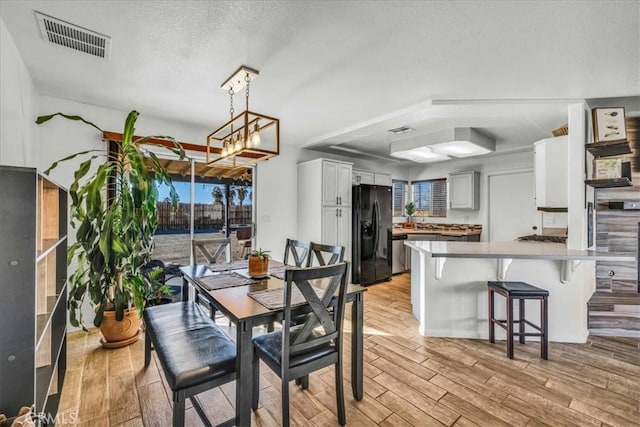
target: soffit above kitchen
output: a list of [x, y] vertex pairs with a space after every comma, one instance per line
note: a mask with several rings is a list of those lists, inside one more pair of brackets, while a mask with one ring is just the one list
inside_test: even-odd
[[[261, 76], [252, 87], [258, 95], [252, 103], [255, 110], [268, 112], [281, 120], [281, 144], [307, 147], [337, 145], [389, 159], [388, 149], [378, 150], [376, 137], [365, 141], [363, 123], [386, 125], [404, 113], [419, 115], [421, 105], [439, 109], [438, 115], [424, 120], [438, 126], [475, 128], [496, 139], [496, 152], [525, 140], [549, 136], [549, 130], [565, 122], [552, 113], [565, 107], [552, 101], [640, 95], [640, 12], [636, 2], [529, 2], [390, 2], [370, 1], [348, 2], [223, 2], [1, 1], [0, 16], [40, 94], [128, 112], [134, 108], [143, 114], [209, 129], [227, 120], [228, 95], [217, 87], [240, 63], [260, 70]], [[40, 37], [35, 10], [109, 37], [109, 59], [99, 58], [46, 42]], [[538, 117], [517, 106], [518, 115], [502, 111], [500, 105], [486, 109], [482, 99], [519, 104], [518, 100], [551, 101], [539, 106]], [[398, 121], [383, 131], [416, 122]], [[421, 125], [406, 138], [419, 136]], [[205, 133], [200, 141], [187, 141], [206, 144]]]

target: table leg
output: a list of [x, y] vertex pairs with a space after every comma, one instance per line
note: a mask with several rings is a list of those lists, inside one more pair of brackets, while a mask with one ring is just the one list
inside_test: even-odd
[[182, 301], [188, 301], [189, 296], [188, 291], [189, 293], [189, 283], [187, 279], [183, 276], [182, 281], [182, 293], [181, 298], [182, 296]]
[[358, 293], [355, 300], [352, 304], [352, 335], [351, 339], [352, 367], [351, 371], [352, 375], [351, 381], [354, 398], [359, 401], [363, 399], [363, 293]]
[[252, 394], [252, 384], [253, 380], [252, 375], [253, 345], [251, 341], [252, 335], [252, 328], [250, 324], [246, 322], [241, 321], [236, 324], [237, 328], [237, 338], [236, 342], [237, 348], [236, 375], [236, 426], [241, 427], [249, 427], [251, 424], [251, 412], [252, 400], [250, 397]]

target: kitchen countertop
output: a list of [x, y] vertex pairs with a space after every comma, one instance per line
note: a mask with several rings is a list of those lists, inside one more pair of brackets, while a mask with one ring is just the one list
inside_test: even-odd
[[409, 228], [393, 228], [393, 235], [404, 234], [435, 234], [449, 236], [460, 236], [477, 235], [481, 234], [482, 230], [474, 229], [452, 230], [454, 229], [431, 229]]

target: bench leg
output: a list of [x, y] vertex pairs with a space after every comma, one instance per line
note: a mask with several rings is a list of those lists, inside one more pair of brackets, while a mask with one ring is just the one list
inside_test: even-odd
[[488, 290], [489, 313], [489, 343], [495, 343], [495, 335], [494, 312], [494, 292], [490, 287]]
[[144, 364], [145, 368], [149, 366], [151, 357], [151, 338], [148, 329], [148, 325], [145, 332], [145, 355]]
[[513, 319], [513, 302], [512, 298], [507, 297], [507, 352], [508, 358], [512, 359], [514, 358], [513, 337], [513, 325], [514, 327]]
[[525, 316], [525, 300], [523, 299], [519, 299], [519, 331], [520, 335], [519, 337], [519, 341], [521, 344], [525, 344], [525, 322], [524, 324]]
[[173, 420], [172, 427], [184, 427], [185, 421], [185, 396], [183, 391], [173, 392]]

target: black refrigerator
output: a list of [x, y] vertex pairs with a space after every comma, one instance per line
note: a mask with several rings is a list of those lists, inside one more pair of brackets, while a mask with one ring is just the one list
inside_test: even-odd
[[352, 200], [353, 206], [352, 217], [353, 221], [352, 264], [352, 283], [366, 285], [390, 279], [392, 274], [392, 247], [391, 243], [392, 227], [392, 186], [362, 185], [352, 186]]

